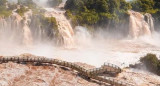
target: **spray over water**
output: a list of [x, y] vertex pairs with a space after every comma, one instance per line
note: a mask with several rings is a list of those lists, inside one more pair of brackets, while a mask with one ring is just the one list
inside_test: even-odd
[[[49, 39], [47, 34], [49, 33], [47, 32], [54, 33], [54, 30], [49, 30], [46, 28], [42, 28], [41, 26], [37, 25], [35, 20], [39, 17], [33, 17], [31, 11], [29, 11], [24, 14], [24, 18], [17, 14], [14, 10], [11, 17], [5, 18], [0, 18], [0, 41], [1, 39], [0, 48], [1, 46], [0, 53], [2, 55], [18, 55], [24, 53], [29, 53], [40, 56], [45, 56], [49, 58], [57, 58], [73, 62], [82, 62], [90, 64], [95, 66], [99, 66], [105, 62], [109, 62], [117, 65], [121, 67], [125, 67], [131, 64], [138, 62], [139, 58], [147, 53], [154, 53], [158, 55], [159, 55], [160, 48], [159, 47], [157, 43], [159, 43], [159, 36], [154, 34], [153, 20], [151, 16], [152, 15], [146, 14], [147, 19], [145, 19], [144, 15], [141, 14], [137, 12], [131, 11], [129, 11], [130, 15], [130, 28], [126, 28], [130, 30], [130, 31], [129, 35], [134, 38], [137, 38], [134, 40], [130, 39], [128, 40], [126, 36], [124, 39], [115, 39], [106, 35], [107, 33], [104, 32], [100, 34], [99, 35], [98, 31], [94, 33], [94, 37], [85, 27], [77, 26], [76, 28], [72, 28], [70, 22], [66, 18], [64, 15], [65, 11], [59, 8], [60, 6], [59, 6], [55, 8], [48, 8], [42, 7], [46, 10], [45, 13], [45, 17], [55, 17], [56, 20], [58, 25], [59, 38], [57, 42], [58, 44], [62, 44], [62, 47], [58, 47], [54, 45], [53, 40]], [[25, 46], [32, 45], [32, 47], [30, 48], [24, 48], [24, 44]], [[149, 37], [147, 36], [153, 36], [151, 37], [147, 38]], [[38, 40], [43, 40], [41, 41], [36, 41]], [[111, 33], [109, 34], [113, 34], [115, 33]], [[65, 4], [60, 4], [63, 5]]]

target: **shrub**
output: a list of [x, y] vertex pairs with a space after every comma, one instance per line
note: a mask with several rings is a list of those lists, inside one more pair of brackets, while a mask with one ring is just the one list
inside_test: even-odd
[[149, 71], [157, 74], [160, 75], [160, 59], [159, 61], [155, 54], [149, 54], [151, 53], [148, 54], [140, 59], [141, 62], [146, 66]]

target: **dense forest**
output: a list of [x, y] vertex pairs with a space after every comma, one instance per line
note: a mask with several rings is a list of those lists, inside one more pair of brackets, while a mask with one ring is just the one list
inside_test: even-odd
[[66, 14], [68, 18], [72, 20], [73, 26], [79, 25], [95, 27], [99, 27], [106, 28], [106, 26], [109, 27], [118, 29], [119, 25], [123, 24], [126, 22], [128, 22], [128, 16], [129, 16], [127, 12], [129, 10], [134, 10], [143, 13], [151, 13], [153, 16], [155, 20], [155, 24], [159, 24], [157, 23], [160, 22], [160, 1], [158, 0], [133, 0], [129, 2], [127, 2], [124, 0], [67, 0], [65, 7], [66, 11], [67, 10]]
[[[65, 7], [66, 11], [67, 9], [66, 15], [70, 18], [71, 18], [74, 23], [74, 25], [81, 24], [79, 25], [96, 26], [100, 26], [105, 27], [110, 23], [115, 24], [120, 23], [125, 21], [124, 18], [124, 17], [128, 16], [127, 11], [127, 10], [131, 9], [131, 5], [124, 0], [67, 0]], [[113, 26], [115, 26], [114, 24]]]

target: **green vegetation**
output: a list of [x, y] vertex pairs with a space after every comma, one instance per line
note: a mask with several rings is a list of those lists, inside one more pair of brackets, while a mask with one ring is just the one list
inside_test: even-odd
[[[26, 11], [28, 11], [28, 8], [30, 9], [33, 9], [33, 12], [37, 13], [34, 11], [37, 11], [36, 6], [36, 4], [31, 0], [18, 0], [18, 4], [20, 4], [20, 9], [16, 9], [18, 10], [16, 11], [19, 15], [23, 16]], [[12, 11], [12, 10], [17, 8], [17, 4], [12, 4], [14, 3], [10, 4], [12, 3], [8, 3], [7, 2], [7, 0], [0, 0], [0, 16], [7, 17], [11, 15]], [[7, 4], [6, 6], [6, 2]], [[27, 8], [25, 7], [29, 7]]]
[[6, 17], [10, 16], [12, 12], [10, 12], [12, 11], [8, 9], [3, 6], [0, 6], [0, 18], [1, 16]]
[[[51, 36], [55, 36], [58, 37], [58, 25], [56, 19], [53, 17], [43, 17], [42, 21], [41, 19], [42, 25], [43, 28], [47, 28], [52, 31], [49, 32], [50, 37]], [[54, 32], [54, 34], [51, 33]]]
[[159, 75], [160, 75], [160, 59], [159, 61], [155, 54], [147, 54], [147, 55], [141, 58], [140, 60], [148, 69], [150, 71]]
[[[66, 14], [67, 18], [71, 20], [73, 26], [81, 25], [87, 27], [92, 31], [93, 29], [90, 28], [94, 28], [109, 28], [112, 30], [118, 29], [118, 31], [125, 32], [127, 30], [122, 30], [125, 28], [123, 25], [127, 25], [129, 19], [128, 10], [132, 9], [133, 10], [138, 11], [145, 14], [146, 13], [151, 13], [155, 20], [155, 26], [159, 26], [159, 27], [155, 27], [158, 28], [160, 28], [159, 22], [160, 24], [160, 0], [133, 0], [129, 2], [126, 2], [126, 0], [67, 0], [66, 5], [65, 3]], [[21, 5], [20, 9], [17, 10], [17, 14], [18, 13], [22, 16], [24, 15], [24, 11], [25, 12], [29, 9], [31, 9], [33, 11], [33, 15], [43, 15], [43, 14], [45, 10], [44, 10], [36, 5], [33, 1], [34, 0], [18, 0], [18, 4]], [[0, 16], [2, 16], [6, 17], [10, 15], [11, 15], [12, 12], [11, 11], [16, 8], [16, 5], [14, 4], [8, 4], [8, 9], [6, 5], [7, 0], [0, 0]], [[48, 0], [48, 4], [53, 7], [58, 5], [63, 1], [61, 0]], [[122, 27], [123, 29], [121, 29], [121, 25]]]
[[53, 28], [54, 30], [54, 28], [57, 29], [58, 29], [58, 26], [55, 18], [53, 17], [42, 17], [41, 20], [43, 26], [46, 27], [46, 26], [43, 25], [47, 25], [47, 27]]
[[27, 13], [28, 9], [29, 8], [27, 8], [22, 5], [21, 5], [19, 10], [18, 8], [16, 12], [21, 16], [23, 16], [26, 11]]
[[[35, 30], [34, 32], [36, 33], [36, 29], [35, 28], [43, 29], [41, 30], [45, 32], [43, 33], [47, 33], [48, 37], [53, 38], [53, 37], [58, 35], [58, 26], [55, 18], [53, 17], [45, 17], [44, 14], [45, 10], [40, 7], [37, 6], [33, 1], [34, 0], [18, 0], [18, 3], [16, 4], [12, 4], [8, 3], [9, 5], [7, 6], [9, 6], [8, 10], [13, 10], [17, 8], [17, 5], [21, 6], [20, 7], [16, 12], [21, 16], [23, 16], [25, 12], [26, 12], [30, 9], [32, 10], [33, 14], [31, 20], [32, 18], [30, 25], [31, 28], [34, 28], [31, 30]], [[4, 3], [4, 5], [3, 3], [4, 7], [6, 2], [2, 2]], [[6, 9], [4, 10], [7, 12], [8, 12]], [[0, 12], [1, 14], [1, 10]]]
[[48, 37], [53, 38], [59, 37], [58, 36], [58, 25], [56, 19], [53, 17], [45, 17], [44, 15], [40, 14], [38, 15], [34, 15], [32, 16], [31, 25], [29, 26], [33, 26], [31, 28], [35, 29], [36, 28], [43, 29], [40, 31], [45, 31], [43, 32], [47, 33]]
[[106, 27], [110, 22], [112, 26], [114, 27], [115, 24], [120, 23], [125, 21], [125, 17], [127, 17], [128, 16], [127, 11], [129, 9], [131, 9], [131, 5], [124, 0], [67, 0], [65, 7], [65, 8], [67, 11], [66, 13], [67, 17], [71, 19], [73, 24], [73, 26], [75, 26], [79, 24], [85, 26], [94, 26]]
[[0, 17], [9, 17], [7, 16], [11, 15], [12, 11], [11, 13], [11, 10], [6, 7], [6, 2], [8, 1], [4, 0], [0, 0]]
[[132, 8], [134, 10], [139, 12], [148, 13], [154, 14], [158, 12], [160, 9], [160, 1], [158, 0], [135, 0], [131, 2]]
[[[18, 0], [18, 4], [22, 5], [20, 6], [25, 6], [29, 8], [27, 9], [31, 9], [33, 12], [33, 14], [41, 14], [41, 7], [39, 7], [32, 1], [34, 0]], [[22, 10], [22, 12], [25, 12], [26, 11], [23, 7]]]
[[124, 0], [67, 0], [65, 7], [66, 11], [66, 16], [70, 19], [72, 20], [73, 26], [79, 25], [93, 27], [101, 27], [103, 28], [110, 27], [113, 29], [122, 25], [123, 24], [128, 22], [128, 15], [127, 11], [131, 9], [140, 12], [144, 14], [147, 13], [151, 13], [155, 20], [155, 26], [159, 26], [159, 27], [155, 27], [158, 28], [160, 28], [159, 22], [160, 24], [160, 0], [133, 0], [129, 2], [127, 2]]
[[[18, 4], [19, 4], [21, 5], [21, 9], [18, 9], [17, 12], [18, 13], [22, 16], [24, 13], [25, 12], [29, 10], [28, 9], [30, 9], [31, 9], [33, 13], [31, 22], [31, 26], [34, 26], [30, 28], [34, 28], [32, 29], [36, 28], [39, 28], [40, 25], [41, 29], [47, 33], [48, 37], [54, 38], [53, 37], [58, 35], [58, 26], [55, 18], [53, 17], [46, 17], [44, 16], [45, 10], [38, 6], [32, 1], [34, 0], [18, 0]], [[52, 4], [54, 0], [53, 0], [49, 0], [50, 2], [50, 4]], [[59, 4], [61, 0], [60, 0], [55, 0], [56, 1], [57, 1], [57, 5], [58, 3], [58, 1], [59, 1]], [[24, 7], [28, 7], [29, 8], [27, 9], [27, 8]]]
[[132, 2], [131, 1], [132, 8], [133, 10], [145, 13], [155, 13], [154, 6], [154, 1], [152, 0], [136, 0]]
[[[45, 31], [50, 38], [53, 38], [55, 35], [57, 38], [58, 34], [58, 26], [55, 18], [53, 17], [45, 17], [44, 14], [45, 10], [39, 7], [31, 0], [18, 0], [18, 3], [17, 4], [11, 3], [13, 4], [9, 3], [8, 4], [7, 1], [8, 0], [0, 0], [0, 17], [7, 17], [11, 15], [12, 11], [12, 10], [16, 9], [19, 4], [20, 8], [16, 10], [17, 13], [22, 16], [24, 15], [24, 13], [30, 9], [32, 10], [33, 14], [31, 19], [32, 19], [30, 26], [35, 30], [37, 30], [34, 28], [44, 29], [41, 31]], [[54, 0], [56, 1], [57, 1], [57, 5], [63, 0]], [[51, 3], [50, 1], [51, 5], [53, 2]], [[49, 0], [52, 1], [53, 1], [53, 0]], [[6, 6], [6, 2], [7, 3], [7, 4]], [[39, 28], [40, 27], [42, 28]]]

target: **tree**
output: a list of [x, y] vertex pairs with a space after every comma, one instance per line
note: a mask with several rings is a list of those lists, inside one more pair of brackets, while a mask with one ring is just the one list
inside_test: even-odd
[[82, 0], [67, 0], [65, 5], [65, 9], [69, 9], [73, 11], [78, 10], [76, 11], [80, 11], [81, 10], [82, 12], [82, 8], [86, 5], [84, 5], [84, 1]]
[[154, 0], [155, 3], [154, 8], [156, 9], [160, 9], [160, 0]]
[[68, 18], [69, 18], [74, 22], [72, 23], [79, 22], [77, 23], [81, 25], [96, 26], [105, 27], [110, 20], [113, 21], [112, 25], [115, 26], [115, 24], [121, 20], [124, 20], [126, 18], [127, 14], [127, 10], [131, 8], [131, 7], [130, 3], [128, 3], [124, 0], [67, 0], [66, 4], [65, 5], [65, 9], [67, 10], [66, 14]]
[[127, 11], [132, 8], [131, 4], [130, 3], [126, 3], [126, 1], [124, 0], [120, 0], [120, 9]]
[[154, 13], [154, 1], [152, 0], [136, 0], [131, 3], [132, 5], [132, 9], [136, 11], [147, 13]]

